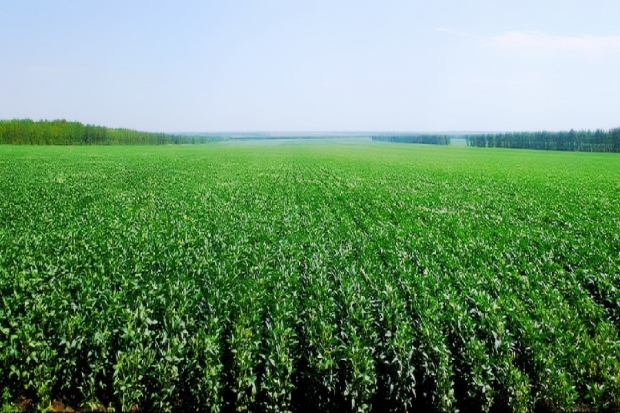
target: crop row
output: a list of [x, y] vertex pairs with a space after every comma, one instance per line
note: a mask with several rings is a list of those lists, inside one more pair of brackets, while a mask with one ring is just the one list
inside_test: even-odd
[[[471, 149], [414, 149], [379, 145], [356, 147], [329, 145], [186, 148], [0, 148], [0, 385], [9, 403], [25, 398], [43, 408], [56, 399], [72, 406], [110, 406], [117, 409], [241, 411], [407, 411], [422, 407], [445, 411], [487, 411], [494, 407], [522, 413], [536, 408], [597, 410], [620, 406], [620, 204], [616, 158], [585, 154], [540, 155], [532, 161]], [[581, 155], [579, 167], [570, 161]]]

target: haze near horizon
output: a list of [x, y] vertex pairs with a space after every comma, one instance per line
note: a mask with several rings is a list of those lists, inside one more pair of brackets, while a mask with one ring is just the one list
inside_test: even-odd
[[553, 130], [610, 128], [620, 126], [620, 77], [617, 73], [620, 63], [620, 2], [609, 0], [588, 3], [576, 0], [539, 2], [455, 1], [283, 1], [188, 1], [173, 3], [157, 1], [25, 1], [0, 3], [0, 45], [4, 51], [0, 60], [0, 118], [63, 119], [108, 126], [162, 132], [257, 131], [472, 131]]

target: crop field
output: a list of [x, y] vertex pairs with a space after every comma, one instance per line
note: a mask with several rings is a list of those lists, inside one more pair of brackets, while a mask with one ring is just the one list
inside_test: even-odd
[[175, 411], [420, 411], [600, 411], [620, 407], [620, 155], [493, 149], [343, 141], [328, 143], [215, 144], [199, 146], [131, 147], [0, 147], [0, 387], [5, 408], [28, 405], [45, 408], [55, 401], [74, 407]]

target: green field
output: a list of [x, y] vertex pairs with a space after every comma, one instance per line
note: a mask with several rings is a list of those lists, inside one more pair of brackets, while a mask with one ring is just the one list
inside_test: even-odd
[[117, 409], [231, 411], [410, 411], [422, 408], [449, 411], [601, 410], [620, 406], [620, 155], [394, 144], [352, 140], [335, 142], [283, 142], [163, 147], [0, 147], [0, 384], [6, 408], [28, 401], [42, 409], [55, 400], [71, 406], [105, 406]]

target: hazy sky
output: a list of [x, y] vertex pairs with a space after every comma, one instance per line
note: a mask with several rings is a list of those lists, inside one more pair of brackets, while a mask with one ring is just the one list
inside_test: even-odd
[[547, 130], [619, 127], [620, 119], [620, 0], [527, 0], [515, 1], [487, 0], [366, 1], [362, 0], [214, 0], [208, 1], [20, 0], [0, 2], [0, 118], [65, 119], [110, 126], [155, 131], [344, 131]]

